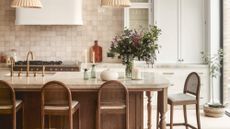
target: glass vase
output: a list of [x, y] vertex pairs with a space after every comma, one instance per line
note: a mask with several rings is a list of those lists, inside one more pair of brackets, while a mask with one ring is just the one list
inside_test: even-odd
[[131, 78], [132, 76], [132, 72], [133, 62], [127, 62], [126, 65], [126, 69], [125, 70], [126, 74], [126, 78]]

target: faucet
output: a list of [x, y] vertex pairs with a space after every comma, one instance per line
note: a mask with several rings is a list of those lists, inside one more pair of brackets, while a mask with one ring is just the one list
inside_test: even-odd
[[31, 54], [31, 60], [33, 60], [33, 52], [31, 51], [30, 50], [27, 54], [27, 59], [26, 57], [27, 65], [26, 77], [30, 76], [29, 75], [30, 68], [29, 57]]
[[13, 76], [13, 70], [14, 72], [13, 68], [15, 64], [15, 59], [12, 57], [10, 57], [11, 68], [10, 75], [12, 78]]

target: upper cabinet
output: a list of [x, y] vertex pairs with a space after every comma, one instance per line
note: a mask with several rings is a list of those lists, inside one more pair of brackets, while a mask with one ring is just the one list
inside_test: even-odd
[[179, 39], [181, 44], [180, 49], [180, 57], [184, 63], [199, 63], [203, 62], [202, 58], [201, 57], [201, 52], [205, 51], [205, 37], [204, 32], [205, 28], [204, 9], [204, 5], [203, 0], [181, 0], [180, 3], [180, 28], [180, 39]]
[[157, 25], [161, 30], [161, 35], [159, 36], [159, 40], [158, 42], [161, 46], [160, 50], [160, 54], [157, 55], [157, 62], [164, 63], [175, 63], [179, 59], [178, 50], [179, 52], [178, 45], [178, 39], [179, 34], [178, 29], [179, 29], [178, 16], [179, 16], [178, 11], [178, 0], [157, 0], [159, 1], [155, 1], [154, 8], [155, 6], [155, 25]]
[[140, 27], [147, 28], [148, 28], [149, 25], [153, 25], [153, 5], [152, 0], [131, 0], [131, 6], [127, 8], [125, 8], [124, 15], [124, 27], [135, 29], [139, 29]]
[[158, 41], [161, 46], [160, 52], [157, 56], [158, 60], [156, 61], [159, 63], [203, 63], [202, 58], [201, 52], [205, 52], [205, 34], [204, 4], [204, 0], [155, 0], [154, 9], [154, 23], [163, 31]]

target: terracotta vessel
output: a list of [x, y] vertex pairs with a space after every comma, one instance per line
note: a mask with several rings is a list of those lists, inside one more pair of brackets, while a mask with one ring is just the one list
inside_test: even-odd
[[[98, 41], [96, 39], [94, 42], [94, 46], [91, 47], [90, 52], [90, 56], [91, 54], [90, 59], [91, 63], [97, 63], [102, 62], [102, 47], [98, 45]], [[94, 61], [96, 62], [93, 62], [93, 58], [94, 56]]]

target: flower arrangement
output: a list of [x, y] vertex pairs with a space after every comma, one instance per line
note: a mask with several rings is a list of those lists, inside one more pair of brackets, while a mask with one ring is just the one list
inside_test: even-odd
[[152, 61], [152, 62], [158, 58], [156, 58], [156, 54], [157, 50], [159, 53], [159, 45], [155, 42], [157, 41], [161, 31], [157, 26], [149, 26], [151, 27], [147, 30], [142, 29], [138, 32], [137, 30], [133, 29], [127, 29], [126, 27], [122, 33], [122, 34], [115, 36], [115, 38], [113, 40], [110, 48], [108, 54], [109, 57], [113, 57], [117, 54], [118, 54], [118, 58], [122, 60], [122, 63], [126, 65], [126, 75], [127, 77], [131, 76], [132, 63], [135, 58], [139, 59], [137, 60], [142, 60], [147, 62]]

